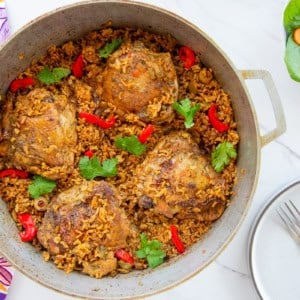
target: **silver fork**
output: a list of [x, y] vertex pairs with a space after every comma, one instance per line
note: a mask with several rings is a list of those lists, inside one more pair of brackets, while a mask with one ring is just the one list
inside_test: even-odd
[[288, 200], [288, 202], [286, 202], [277, 209], [277, 212], [281, 219], [287, 227], [291, 235], [296, 241], [300, 243], [300, 212], [298, 209], [291, 200]]

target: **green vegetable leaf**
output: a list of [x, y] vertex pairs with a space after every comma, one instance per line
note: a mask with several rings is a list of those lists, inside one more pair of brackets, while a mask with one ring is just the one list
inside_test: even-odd
[[189, 98], [184, 98], [186, 99], [183, 99], [178, 102], [173, 103], [173, 108], [181, 115], [185, 118], [185, 124], [184, 122], [185, 128], [190, 128], [194, 126], [194, 124], [193, 120], [194, 116], [200, 109], [200, 104], [196, 104], [192, 106], [192, 103]]
[[80, 174], [86, 179], [91, 180], [89, 179], [93, 179], [98, 176], [99, 176], [99, 170], [101, 170], [101, 165], [99, 159], [95, 156], [93, 156], [90, 160], [88, 156], [84, 156], [80, 158], [79, 165]]
[[146, 248], [148, 244], [148, 239], [145, 233], [143, 233], [140, 235], [141, 243], [142, 248]]
[[141, 250], [137, 250], [135, 253], [138, 258], [146, 258], [147, 255], [143, 249], [139, 249]]
[[53, 191], [53, 190], [56, 186], [56, 182], [52, 180], [45, 178], [39, 175], [34, 175], [34, 179], [32, 183], [28, 187], [29, 194], [35, 199], [39, 198], [41, 195], [49, 193]]
[[237, 153], [232, 143], [226, 141], [221, 143], [220, 143], [212, 153], [211, 156], [212, 161], [212, 165], [216, 172], [222, 172], [225, 167], [225, 166], [229, 164], [231, 158], [234, 159], [237, 157]]
[[140, 234], [141, 244], [141, 249], [137, 250], [134, 254], [139, 258], [146, 258], [149, 266], [150, 268], [154, 268], [158, 266], [163, 263], [165, 256], [166, 258], [166, 254], [165, 252], [161, 250], [162, 244], [157, 240], [148, 241], [147, 237], [145, 233]]
[[122, 40], [120, 37], [115, 39], [110, 43], [107, 43], [103, 48], [99, 49], [99, 56], [102, 58], [106, 58], [113, 52], [118, 49], [122, 42]]
[[60, 82], [64, 77], [68, 76], [71, 72], [69, 69], [60, 67], [58, 68], [53, 68], [52, 71], [48, 68], [50, 67], [45, 67], [37, 76], [39, 80], [43, 83], [47, 85]]
[[164, 259], [164, 258], [166, 255], [163, 251], [162, 254], [158, 255], [151, 255], [147, 256], [147, 261], [149, 265], [150, 268], [154, 268], [158, 266], [163, 263]]
[[293, 30], [300, 27], [300, 0], [291, 0], [286, 7], [284, 11], [283, 22], [284, 22], [284, 26], [288, 34], [292, 33]]
[[86, 156], [80, 158], [79, 165], [80, 173], [85, 179], [89, 180], [93, 179], [98, 176], [103, 177], [111, 177], [116, 175], [117, 173], [117, 165], [118, 161], [116, 158], [108, 159], [102, 162], [102, 166], [101, 164], [98, 157], [94, 156], [90, 159]]
[[140, 142], [137, 136], [132, 136], [128, 137], [117, 137], [115, 141], [115, 146], [120, 149], [139, 156], [139, 155], [143, 154], [146, 150], [146, 146]]
[[113, 159], [108, 159], [103, 161], [102, 164], [102, 174], [99, 176], [104, 177], [111, 177], [117, 175], [117, 167], [116, 167], [118, 162], [117, 158], [111, 158]]
[[292, 34], [290, 34], [287, 41], [285, 53], [285, 61], [287, 69], [292, 79], [296, 81], [300, 81], [300, 46], [295, 43], [293, 39]]

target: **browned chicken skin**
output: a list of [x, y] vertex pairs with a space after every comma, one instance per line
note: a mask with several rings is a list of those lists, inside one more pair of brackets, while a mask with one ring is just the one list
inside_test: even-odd
[[55, 95], [44, 89], [38, 88], [25, 95], [19, 95], [14, 103], [12, 99], [8, 99], [4, 108], [2, 120], [0, 136], [0, 155], [9, 166], [44, 176], [50, 179], [58, 179], [63, 175], [72, 172], [74, 161], [74, 154], [72, 150], [76, 145], [77, 140], [75, 106], [63, 95]]
[[174, 66], [169, 53], [155, 53], [148, 49], [140, 42], [135, 42], [134, 45], [126, 43], [118, 50], [113, 53], [108, 59], [106, 68], [103, 74], [103, 88], [101, 97], [105, 100], [113, 104], [118, 110], [120, 114], [132, 113], [137, 115], [140, 119], [146, 122], [155, 122], [159, 123], [173, 120], [172, 119], [173, 114], [172, 103], [177, 100], [178, 88], [177, 78]]
[[225, 202], [214, 197], [208, 199], [202, 196], [204, 191], [212, 187], [222, 187], [223, 181], [219, 175], [214, 171], [210, 164], [209, 160], [200, 150], [197, 144], [193, 142], [191, 136], [185, 132], [177, 132], [170, 134], [162, 139], [156, 146], [153, 151], [148, 154], [144, 162], [138, 167], [134, 176], [138, 179], [137, 188], [138, 203], [141, 208], [148, 209], [152, 208], [157, 213], [162, 214], [170, 218], [177, 214], [179, 218], [192, 217], [196, 217], [204, 221], [211, 221], [216, 219], [221, 216], [225, 208]]
[[[65, 191], [53, 197], [38, 231], [38, 239], [51, 255], [57, 255], [64, 254], [78, 256], [78, 261], [82, 261], [83, 272], [96, 277], [101, 277], [115, 270], [117, 266], [117, 261], [112, 250], [124, 247], [126, 246], [126, 239], [129, 233], [129, 222], [123, 212], [119, 207], [120, 199], [116, 189], [110, 184], [104, 181], [84, 181], [84, 182]], [[90, 252], [100, 253], [93, 261], [86, 261], [84, 258], [84, 252], [86, 248]], [[111, 251], [105, 251], [107, 247]], [[98, 230], [91, 230], [96, 227]]]

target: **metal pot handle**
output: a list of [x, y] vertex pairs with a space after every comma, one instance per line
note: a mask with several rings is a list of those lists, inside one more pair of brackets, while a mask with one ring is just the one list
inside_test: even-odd
[[282, 105], [280, 99], [280, 98], [271, 75], [268, 71], [264, 70], [240, 70], [239, 72], [243, 79], [262, 79], [270, 98], [272, 105], [275, 118], [276, 126], [275, 128], [261, 137], [261, 143], [262, 147], [274, 140], [286, 131], [286, 123]]

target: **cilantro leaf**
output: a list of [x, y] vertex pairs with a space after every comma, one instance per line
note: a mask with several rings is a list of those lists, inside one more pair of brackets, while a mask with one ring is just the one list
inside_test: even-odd
[[35, 199], [39, 198], [41, 195], [49, 193], [56, 187], [56, 182], [52, 180], [45, 178], [39, 175], [34, 175], [34, 179], [33, 181], [28, 187], [29, 194]]
[[287, 32], [290, 33], [295, 29], [300, 27], [300, 1], [298, 0], [290, 0], [284, 11], [284, 12], [283, 20], [284, 26]]
[[116, 168], [118, 161], [116, 158], [111, 158], [113, 159], [108, 159], [103, 161], [102, 164], [102, 174], [99, 176], [104, 177], [111, 177], [116, 175], [117, 173], [117, 168]]
[[140, 234], [141, 244], [141, 248], [135, 252], [135, 255], [139, 258], [146, 258], [149, 266], [150, 268], [154, 268], [158, 266], [163, 263], [165, 256], [166, 258], [166, 254], [165, 252], [161, 250], [162, 244], [162, 243], [157, 240], [148, 241], [148, 239], [145, 233]]
[[122, 40], [120, 37], [115, 39], [110, 43], [107, 43], [103, 48], [99, 49], [99, 56], [102, 58], [106, 58], [113, 52], [118, 49], [122, 42]]
[[128, 137], [117, 137], [115, 141], [115, 146], [120, 149], [139, 156], [139, 155], [143, 154], [146, 150], [146, 146], [140, 142], [137, 136], [132, 136]]
[[37, 76], [39, 80], [43, 83], [47, 85], [60, 82], [64, 77], [68, 76], [71, 72], [69, 69], [60, 67], [58, 68], [53, 68], [52, 71], [48, 68], [50, 67], [45, 67]]
[[137, 250], [135, 253], [135, 255], [139, 258], [146, 258], [147, 255], [144, 249], [139, 249], [141, 250]]
[[200, 109], [200, 104], [190, 105], [192, 104], [189, 98], [184, 98], [186, 99], [183, 99], [178, 102], [173, 103], [173, 108], [181, 115], [185, 118], [185, 124], [184, 122], [185, 128], [190, 128], [194, 126], [194, 124], [193, 120], [194, 116]]
[[160, 254], [154, 254], [156, 255], [151, 254], [147, 256], [147, 261], [149, 265], [150, 268], [154, 268], [158, 266], [163, 263], [164, 259], [164, 258], [166, 255], [164, 252], [160, 251], [159, 250]]
[[102, 165], [101, 165], [98, 157], [94, 156], [93, 156], [90, 160], [88, 156], [82, 156], [79, 162], [79, 167], [81, 176], [88, 180], [94, 179], [94, 178], [99, 176], [102, 177], [111, 177], [116, 175], [117, 173], [117, 169], [116, 164], [117, 166], [118, 161], [116, 158], [108, 159], [102, 162]]
[[90, 159], [86, 156], [82, 157], [81, 156], [79, 163], [79, 168], [81, 176], [85, 177], [84, 178], [89, 180], [99, 176], [98, 173], [101, 168], [101, 165], [99, 159], [95, 156], [94, 156]]
[[212, 165], [216, 172], [222, 172], [225, 167], [225, 166], [229, 164], [231, 158], [234, 159], [237, 157], [237, 153], [234, 147], [230, 142], [225, 141], [221, 143], [220, 143], [212, 153], [211, 156], [212, 161]]

